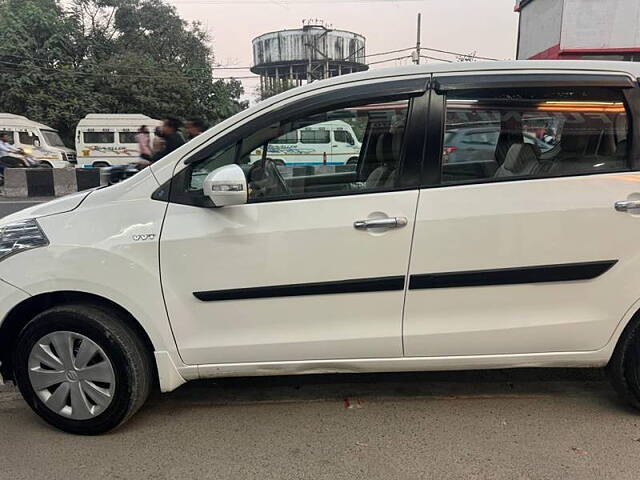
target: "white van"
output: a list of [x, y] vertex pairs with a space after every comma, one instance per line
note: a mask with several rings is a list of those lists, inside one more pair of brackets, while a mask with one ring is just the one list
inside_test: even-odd
[[[268, 157], [277, 164], [289, 166], [328, 165], [334, 165], [357, 164], [360, 150], [362, 145], [350, 124], [341, 120], [335, 120], [317, 124], [291, 131], [270, 142], [268, 148]], [[262, 155], [262, 149], [256, 149], [250, 156], [252, 163], [260, 159]]]
[[154, 119], [142, 114], [88, 114], [85, 118], [81, 119], [76, 129], [76, 149], [79, 156], [78, 167], [103, 167], [131, 163], [137, 161], [140, 157], [138, 145], [135, 137], [140, 127], [145, 126], [149, 129], [151, 140], [153, 140], [155, 127], [162, 125], [162, 121]]
[[62, 141], [57, 131], [46, 125], [32, 121], [23, 116], [6, 113], [0, 113], [0, 132], [8, 135], [10, 143], [16, 147], [20, 148], [33, 157], [48, 166], [56, 168], [62, 168], [72, 166], [76, 161], [76, 155], [75, 151], [66, 147]]
[[[363, 72], [312, 83], [271, 98], [224, 121], [120, 184], [78, 193], [20, 211], [0, 220], [0, 373], [3, 379], [16, 381], [27, 403], [47, 422], [69, 432], [94, 435], [119, 426], [137, 411], [155, 386], [169, 392], [188, 380], [240, 376], [533, 367], [606, 367], [620, 396], [640, 410], [640, 247], [632, 240], [640, 237], [640, 84], [640, 63], [572, 60], [436, 64]], [[349, 118], [363, 136], [357, 169], [310, 169], [306, 175], [291, 175], [266, 160], [269, 145], [286, 133]], [[480, 120], [499, 133], [490, 149], [486, 135], [447, 146], [448, 132], [477, 128]], [[558, 142], [546, 152], [525, 139], [535, 131], [552, 132]], [[244, 162], [257, 148], [267, 148], [262, 162]], [[445, 147], [454, 145], [463, 161], [450, 163]], [[21, 414], [10, 420], [34, 428]]]

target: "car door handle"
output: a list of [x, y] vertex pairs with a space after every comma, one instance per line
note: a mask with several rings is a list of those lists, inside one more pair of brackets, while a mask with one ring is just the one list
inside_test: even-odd
[[363, 230], [377, 228], [400, 228], [405, 226], [409, 223], [406, 217], [393, 217], [391, 218], [386, 218], [366, 220], [361, 220], [355, 221], [353, 225], [355, 229]]
[[615, 203], [615, 210], [619, 212], [626, 212], [630, 210], [640, 209], [640, 201], [619, 201]]

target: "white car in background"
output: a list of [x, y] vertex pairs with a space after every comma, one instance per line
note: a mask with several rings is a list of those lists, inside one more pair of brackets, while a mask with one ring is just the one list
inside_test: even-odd
[[[354, 74], [314, 83], [267, 100], [217, 125], [126, 181], [23, 210], [0, 220], [0, 371], [5, 380], [14, 380], [31, 408], [50, 424], [69, 432], [95, 435], [119, 426], [139, 409], [156, 383], [167, 393], [189, 380], [214, 377], [348, 372], [376, 372], [531, 367], [606, 367], [617, 390], [633, 407], [640, 408], [640, 260], [634, 240], [640, 236], [640, 86], [640, 64], [629, 62], [511, 62], [435, 64]], [[273, 140], [331, 121], [359, 124], [361, 139], [356, 168], [328, 173], [325, 167], [313, 167], [302, 177], [279, 167], [268, 153]], [[494, 148], [483, 147], [456, 164], [444, 161], [446, 133], [479, 125], [499, 131]], [[551, 131], [558, 144], [544, 153], [525, 139], [529, 131]], [[457, 152], [476, 148], [474, 142], [459, 142]], [[246, 161], [259, 148], [263, 150], [259, 159]]]
[[106, 167], [116, 165], [124, 165], [138, 161], [140, 157], [139, 147], [136, 140], [136, 136], [140, 127], [146, 126], [150, 134], [150, 141], [153, 141], [155, 128], [162, 125], [162, 121], [154, 119], [142, 114], [88, 114], [85, 118], [81, 119], [76, 128], [76, 150], [78, 154], [78, 167]]
[[43, 124], [30, 120], [23, 116], [6, 113], [0, 113], [0, 132], [8, 136], [12, 145], [17, 148], [21, 148], [26, 154], [45, 165], [54, 168], [64, 168], [76, 165], [76, 152], [66, 147], [60, 137], [57, 131]]

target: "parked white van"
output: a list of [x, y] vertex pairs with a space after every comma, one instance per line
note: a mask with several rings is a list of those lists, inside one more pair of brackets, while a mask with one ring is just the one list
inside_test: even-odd
[[[353, 127], [348, 123], [342, 120], [335, 120], [312, 125], [289, 132], [269, 142], [267, 156], [278, 165], [292, 166], [357, 164], [362, 144], [358, 139]], [[263, 149], [258, 149], [251, 154], [251, 163], [261, 159]]]
[[[530, 367], [606, 367], [615, 388], [628, 403], [640, 410], [640, 249], [633, 240], [640, 237], [640, 64], [634, 62], [516, 61], [510, 62], [435, 64], [364, 72], [312, 83], [273, 97], [218, 124], [124, 182], [31, 207], [0, 220], [0, 374], [17, 383], [27, 403], [48, 423], [72, 433], [97, 434], [119, 426], [139, 409], [155, 385], [169, 392], [188, 380], [217, 377], [350, 372], [378, 372]], [[267, 155], [272, 140], [328, 121], [347, 121], [363, 133], [356, 169], [311, 168], [301, 177], [277, 166]], [[445, 142], [453, 131], [470, 133], [481, 123], [489, 130], [449, 146]], [[527, 139], [552, 136], [545, 151]], [[455, 146], [459, 161], [451, 162], [446, 147]], [[247, 157], [261, 147], [262, 159], [252, 163]]]
[[162, 125], [162, 121], [154, 119], [142, 114], [88, 114], [85, 118], [81, 119], [76, 129], [76, 149], [78, 153], [78, 167], [102, 167], [132, 163], [140, 158], [139, 148], [135, 137], [140, 127], [145, 126], [149, 129], [151, 140], [154, 136], [154, 129]]
[[76, 155], [75, 151], [66, 147], [62, 141], [57, 131], [46, 125], [30, 120], [23, 116], [6, 113], [0, 113], [0, 133], [4, 133], [8, 135], [10, 142], [16, 147], [20, 148], [37, 160], [51, 167], [58, 168], [62, 168], [72, 166], [76, 161]]

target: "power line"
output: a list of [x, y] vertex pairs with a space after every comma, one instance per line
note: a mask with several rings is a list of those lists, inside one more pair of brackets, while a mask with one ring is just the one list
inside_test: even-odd
[[365, 58], [375, 57], [376, 56], [382, 56], [384, 55], [398, 53], [414, 49], [414, 47], [410, 47], [406, 48], [395, 50], [384, 52], [376, 53], [365, 55]]
[[412, 57], [410, 55], [406, 55], [404, 56], [388, 59], [382, 60], [374, 62], [372, 62], [368, 64], [369, 66], [394, 61], [410, 58]]
[[[162, 75], [126, 74], [113, 73], [109, 74], [93, 72], [88, 72], [61, 70], [56, 68], [37, 66], [39, 65], [27, 65], [2, 61], [0, 61], [0, 64], [25, 69], [34, 68], [43, 71], [48, 71], [53, 74], [90, 77], [134, 78], [142, 78], [140, 79], [158, 78]], [[230, 80], [253, 79], [258, 77], [254, 76], [242, 76], [210, 77], [214, 80]], [[198, 78], [186, 75], [182, 75], [183, 78], [196, 80]], [[12, 73], [10, 72], [0, 72], [1, 73]]]
[[454, 61], [452, 60], [446, 59], [430, 56], [424, 55], [420, 55], [420, 58], [428, 59], [431, 60], [440, 61], [448, 63], [454, 63]]
[[[467, 57], [470, 55], [468, 54], [460, 53], [437, 49], [432, 48], [422, 47], [423, 50], [433, 51], [434, 52], [448, 54], [456, 56]], [[478, 59], [485, 60], [495, 61], [499, 61], [499, 59], [487, 57], [477, 56], [479, 55], [473, 55], [473, 57]]]

